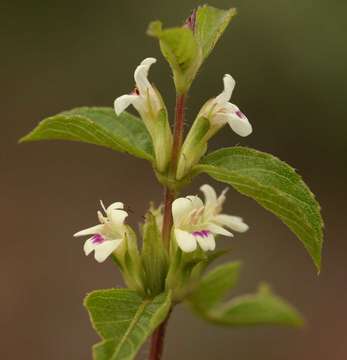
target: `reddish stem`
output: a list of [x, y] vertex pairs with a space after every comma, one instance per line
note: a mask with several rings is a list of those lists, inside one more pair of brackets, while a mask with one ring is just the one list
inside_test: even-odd
[[151, 338], [149, 360], [160, 360], [162, 356], [164, 345], [164, 339], [166, 331], [166, 329], [170, 313], [169, 313], [167, 317], [164, 321], [154, 332]]
[[[175, 178], [179, 153], [182, 143], [184, 125], [185, 95], [177, 95], [176, 99], [175, 116], [174, 138], [173, 141], [172, 156], [170, 166], [170, 175]], [[172, 203], [176, 196], [176, 191], [165, 186], [163, 223], [162, 232], [163, 241], [169, 250], [171, 230], [173, 222], [172, 215]], [[170, 312], [162, 323], [154, 332], [151, 338], [149, 360], [160, 360], [163, 352], [165, 332]]]
[[175, 175], [177, 167], [178, 158], [180, 150], [182, 143], [184, 124], [185, 101], [185, 94], [181, 95], [177, 95], [176, 99], [175, 118], [174, 139], [172, 153], [171, 170], [171, 174]]
[[[172, 153], [172, 157], [170, 165], [170, 172], [171, 176], [175, 177], [177, 166], [178, 158], [180, 150], [182, 143], [184, 124], [185, 99], [185, 95], [177, 95], [176, 99], [175, 116], [175, 123], [173, 144]], [[169, 247], [170, 237], [172, 225], [172, 202], [175, 200], [176, 192], [167, 187], [165, 188], [164, 203], [163, 225], [162, 232], [163, 240], [166, 246]]]

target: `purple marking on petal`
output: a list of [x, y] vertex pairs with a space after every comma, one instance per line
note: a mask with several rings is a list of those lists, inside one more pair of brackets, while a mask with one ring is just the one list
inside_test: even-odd
[[93, 244], [97, 244], [97, 245], [101, 244], [105, 241], [104, 237], [100, 234], [97, 234], [93, 236], [91, 240]]
[[238, 110], [235, 112], [238, 117], [242, 119], [246, 116], [239, 110]]
[[202, 232], [205, 237], [208, 237], [210, 233], [211, 232], [207, 230], [203, 230]]
[[201, 231], [195, 231], [191, 234], [196, 237], [198, 236], [201, 237], [208, 237], [210, 233], [211, 232], [207, 230], [203, 230]]

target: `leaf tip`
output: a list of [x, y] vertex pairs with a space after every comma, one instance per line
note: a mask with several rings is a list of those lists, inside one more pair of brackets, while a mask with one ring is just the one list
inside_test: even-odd
[[22, 144], [23, 143], [32, 141], [32, 132], [29, 133], [25, 135], [20, 138], [19, 137], [18, 144]]

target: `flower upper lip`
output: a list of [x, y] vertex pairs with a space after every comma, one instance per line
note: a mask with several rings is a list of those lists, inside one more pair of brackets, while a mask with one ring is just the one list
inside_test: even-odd
[[162, 107], [161, 100], [156, 92], [156, 91], [148, 79], [148, 74], [150, 67], [157, 61], [154, 57], [150, 57], [143, 60], [136, 68], [134, 73], [135, 87], [134, 91], [130, 94], [123, 95], [117, 98], [114, 102], [114, 106], [116, 114], [120, 115], [128, 106], [133, 105], [140, 114], [144, 119], [146, 121], [150, 115], [155, 116], [156, 113], [159, 112]]
[[252, 126], [249, 122], [247, 118], [235, 104], [229, 102], [236, 84], [234, 78], [229, 74], [225, 74], [223, 78], [224, 90], [216, 97], [210, 100], [204, 105], [197, 117], [204, 116], [210, 119], [211, 123], [217, 126], [222, 126], [227, 122], [234, 132], [243, 137], [250, 135], [252, 132]]

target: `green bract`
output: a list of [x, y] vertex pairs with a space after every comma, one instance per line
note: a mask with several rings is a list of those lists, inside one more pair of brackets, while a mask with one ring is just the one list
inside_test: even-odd
[[212, 50], [232, 18], [236, 13], [235, 9], [225, 10], [218, 9], [205, 5], [197, 9], [196, 13], [194, 12], [184, 27], [176, 28], [162, 29], [162, 23], [159, 21], [155, 21], [150, 24], [148, 30], [148, 34], [159, 39], [161, 51], [166, 59], [169, 63], [173, 71], [175, 84], [178, 94], [185, 94], [189, 89], [200, 67]]
[[161, 22], [155, 21], [150, 24], [148, 31], [149, 35], [157, 37], [160, 41], [160, 47], [163, 54], [169, 63], [173, 71], [176, 88], [179, 93], [185, 93], [192, 82], [198, 69], [201, 57], [201, 55], [195, 39], [191, 30], [187, 28], [172, 28], [163, 30]]
[[196, 16], [194, 32], [196, 40], [198, 44], [201, 49], [203, 58], [206, 59], [213, 49], [221, 36], [232, 19], [236, 14], [236, 9], [232, 8], [228, 10], [223, 10], [219, 9], [206, 5], [205, 5], [198, 8], [196, 12]]

